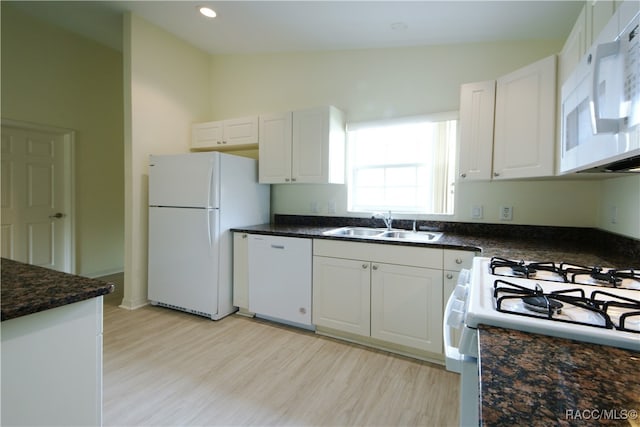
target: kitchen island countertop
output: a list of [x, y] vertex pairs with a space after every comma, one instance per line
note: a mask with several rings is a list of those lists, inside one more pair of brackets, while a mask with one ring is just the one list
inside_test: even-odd
[[1, 263], [1, 320], [3, 321], [101, 296], [111, 293], [116, 288], [113, 283], [70, 274], [2, 258]]
[[493, 426], [532, 425], [546, 426], [551, 425], [638, 425], [640, 408], [640, 376], [637, 371], [640, 364], [640, 352], [500, 328], [481, 325], [479, 329], [479, 345], [481, 424]]

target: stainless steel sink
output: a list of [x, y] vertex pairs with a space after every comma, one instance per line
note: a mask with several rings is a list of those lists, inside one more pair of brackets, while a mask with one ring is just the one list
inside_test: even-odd
[[342, 236], [351, 237], [375, 237], [380, 235], [385, 232], [386, 229], [371, 228], [355, 227], [344, 227], [332, 230], [323, 233], [326, 235]]
[[432, 232], [424, 232], [402, 231], [388, 231], [379, 236], [382, 238], [395, 239], [399, 240], [422, 241], [435, 241], [439, 239], [442, 235], [442, 233]]
[[437, 241], [442, 235], [442, 233], [436, 232], [418, 232], [403, 230], [388, 230], [384, 228], [347, 227], [342, 227], [324, 232], [325, 235], [348, 237], [355, 237], [369, 239], [377, 239], [401, 241], [432, 242]]

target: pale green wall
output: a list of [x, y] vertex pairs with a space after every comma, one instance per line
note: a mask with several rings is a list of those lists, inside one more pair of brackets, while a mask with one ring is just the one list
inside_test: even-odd
[[122, 64], [121, 53], [89, 40], [31, 18], [2, 1], [1, 72], [2, 93], [1, 98], [2, 118], [36, 123], [75, 130], [76, 212], [76, 270], [79, 274], [92, 275], [121, 271], [124, 264], [124, 199]]
[[[612, 232], [638, 238], [640, 239], [640, 175], [604, 180], [601, 183], [601, 198], [598, 227]], [[616, 221], [612, 223], [612, 209], [616, 208]]]
[[[216, 55], [211, 58], [212, 68], [211, 96], [213, 119], [232, 118], [254, 113], [275, 112], [322, 105], [335, 105], [346, 113], [347, 121], [360, 121], [459, 109], [459, 87], [461, 83], [493, 79], [561, 50], [564, 41], [529, 41], [384, 49], [248, 55]], [[470, 221], [472, 205], [483, 205], [484, 218], [478, 222], [499, 222], [498, 213], [500, 205], [513, 206], [514, 218], [511, 223], [518, 224], [599, 227], [640, 239], [637, 182], [633, 177], [609, 181], [577, 179], [483, 182], [458, 183], [455, 216], [431, 215], [418, 217], [423, 219]], [[304, 185], [272, 185], [272, 213], [312, 215], [311, 204], [317, 204], [321, 215], [365, 216], [346, 212], [347, 195], [345, 185]], [[607, 224], [601, 217], [606, 203], [618, 205], [619, 224]], [[601, 194], [604, 186], [612, 193], [605, 200]], [[336, 213], [329, 211], [329, 204], [336, 204]], [[548, 197], [549, 203], [539, 202]]]
[[210, 95], [208, 91], [210, 71], [209, 55], [188, 44], [163, 30], [134, 15], [127, 14], [124, 21], [124, 47], [123, 51], [125, 82], [125, 206], [125, 293], [122, 305], [131, 309], [147, 303], [148, 175], [148, 159], [150, 154], [168, 154], [189, 152], [191, 123], [210, 119]]

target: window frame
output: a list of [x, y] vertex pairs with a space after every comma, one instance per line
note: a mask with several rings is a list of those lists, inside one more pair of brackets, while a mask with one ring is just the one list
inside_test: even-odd
[[[442, 215], [453, 216], [455, 212], [455, 181], [457, 165], [457, 151], [459, 143], [459, 111], [447, 111], [443, 112], [387, 119], [347, 123], [346, 135], [347, 139], [346, 149], [347, 153], [346, 171], [347, 179], [347, 212], [352, 214], [390, 210], [399, 214], [405, 213], [415, 215]], [[350, 141], [350, 132], [371, 128], [397, 126], [405, 124], [415, 124], [423, 122], [445, 122], [447, 121], [455, 121], [455, 136], [452, 144], [442, 144], [438, 146], [440, 150], [444, 149], [439, 161], [429, 162], [404, 163], [398, 164], [390, 163], [370, 166], [371, 169], [383, 169], [391, 166], [404, 167], [427, 165], [432, 171], [433, 178], [432, 189], [435, 181], [440, 181], [440, 185], [445, 185], [435, 194], [431, 191], [431, 198], [435, 200], [436, 196], [440, 199], [439, 203], [444, 207], [445, 212], [434, 212], [433, 203], [426, 202], [422, 207], [415, 208], [403, 208], [399, 206], [355, 206], [353, 201], [354, 175], [353, 157], [354, 153], [353, 141]], [[445, 164], [439, 175], [437, 173], [438, 169], [442, 169], [442, 164]], [[424, 207], [428, 209], [431, 204], [431, 211], [422, 210]], [[450, 190], [445, 183], [449, 183], [452, 188]], [[451, 163], [446, 162], [447, 158]], [[420, 188], [416, 184], [415, 188]]]

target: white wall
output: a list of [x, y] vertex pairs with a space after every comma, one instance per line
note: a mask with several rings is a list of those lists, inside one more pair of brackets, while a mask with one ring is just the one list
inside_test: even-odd
[[149, 154], [165, 154], [189, 152], [191, 123], [210, 119], [209, 67], [210, 56], [172, 35], [134, 15], [125, 15], [124, 35], [125, 115], [125, 291], [122, 306], [134, 308], [147, 303], [147, 276], [148, 158]]
[[601, 198], [598, 227], [611, 232], [637, 238], [640, 239], [640, 175], [603, 180], [601, 183]]
[[[227, 118], [252, 113], [281, 111], [325, 104], [335, 105], [345, 111], [348, 122], [453, 110], [459, 109], [459, 85], [465, 82], [492, 79], [560, 50], [562, 42], [544, 42], [492, 43], [423, 47], [261, 55], [221, 55], [212, 57], [212, 109], [215, 118]], [[463, 183], [459, 185], [455, 216], [422, 216], [422, 218], [470, 221], [471, 204], [484, 205], [485, 215], [483, 221], [497, 222], [498, 204], [505, 203], [514, 206], [514, 223], [588, 226], [596, 223], [597, 209], [588, 209], [594, 182], [568, 181], [559, 182], [531, 182]], [[350, 215], [346, 210], [347, 195], [345, 186], [273, 185], [273, 213], [311, 214], [311, 203], [317, 203], [321, 214], [331, 214], [328, 209], [329, 202], [336, 202], [336, 215]], [[551, 194], [554, 202], [542, 210], [536, 198], [543, 194]], [[578, 213], [570, 213], [569, 207], [579, 207]]]
[[121, 271], [124, 265], [124, 200], [123, 117], [122, 94], [122, 56], [120, 52], [70, 32], [40, 21], [17, 10], [8, 2], [2, 2], [1, 53], [2, 118], [75, 130], [75, 195], [76, 209], [75, 228], [76, 270], [78, 274], [93, 276]]
[[[211, 98], [213, 119], [231, 118], [256, 113], [284, 111], [320, 105], [334, 105], [344, 111], [349, 122], [454, 110], [459, 109], [459, 87], [461, 83], [493, 79], [561, 50], [564, 41], [528, 41], [384, 49], [247, 55], [216, 55], [211, 58], [212, 69]], [[513, 224], [599, 227], [640, 239], [639, 225], [637, 180], [632, 177], [613, 180], [573, 179], [569, 178], [524, 181], [472, 182], [458, 183], [455, 216], [423, 215], [420, 219], [490, 222], [499, 222], [498, 210], [501, 205], [513, 206]], [[306, 185], [272, 185], [272, 213], [312, 215], [311, 204], [317, 204], [321, 215], [364, 216], [347, 212], [347, 195], [345, 185]], [[605, 205], [617, 205], [619, 220], [617, 224], [609, 224], [601, 218]], [[475, 205], [483, 205], [484, 217], [480, 220], [471, 220], [471, 208]], [[336, 204], [336, 212], [329, 212], [329, 204]], [[606, 186], [608, 195], [601, 195]]]

